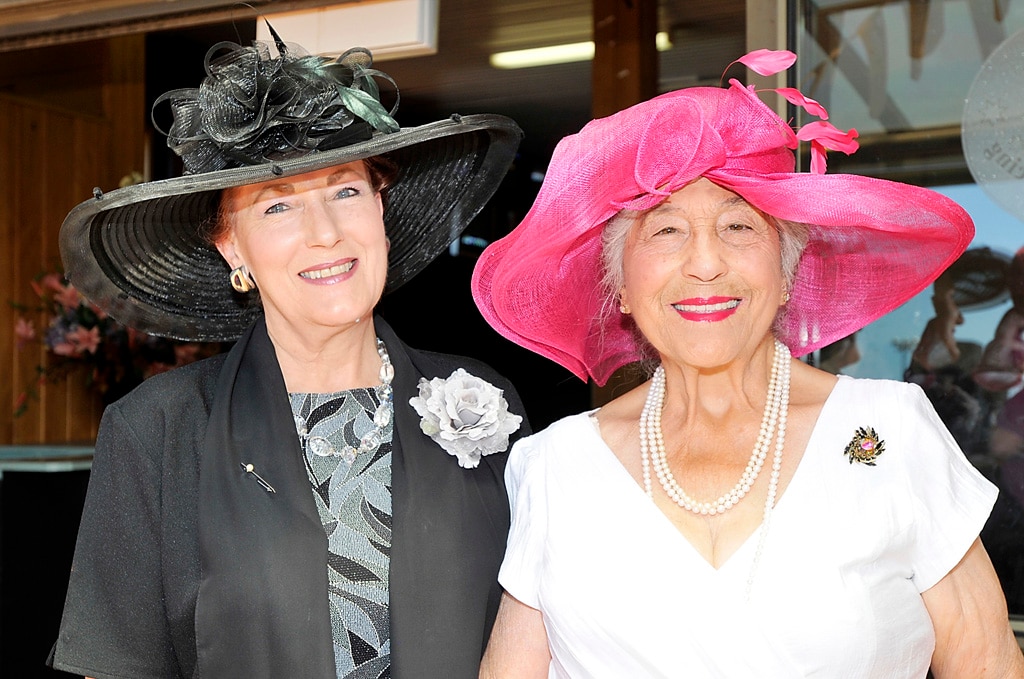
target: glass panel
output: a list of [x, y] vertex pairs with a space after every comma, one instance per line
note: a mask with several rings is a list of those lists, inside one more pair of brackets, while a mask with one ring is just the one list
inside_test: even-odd
[[1004, 40], [1024, 25], [1024, 3], [1010, 4], [1008, 0], [939, 0], [880, 2], [837, 0], [804, 2], [803, 31], [798, 42], [801, 90], [840, 116], [842, 128], [854, 127], [864, 135], [960, 125], [963, 105], [972, 80], [986, 58]]
[[[933, 299], [936, 290], [933, 285], [894, 311], [857, 333], [856, 340], [859, 356], [856, 362], [843, 367], [841, 372], [856, 377], [903, 379], [926, 326], [936, 315]], [[953, 199], [966, 209], [975, 222], [977, 231], [964, 261], [975, 260], [978, 264], [963, 277], [978, 276], [977, 270], [986, 265], [1001, 269], [998, 277], [1003, 278], [1014, 253], [1024, 245], [1024, 223], [997, 206], [975, 183], [930, 187]], [[957, 305], [964, 321], [955, 328], [955, 341], [978, 346], [977, 353], [992, 340], [994, 330], [1003, 316], [1012, 306], [1005, 280], [990, 284], [997, 289], [989, 299]], [[990, 249], [992, 262], [982, 261], [981, 250]], [[977, 292], [979, 299], [990, 295]], [[975, 357], [962, 360], [979, 360]]]
[[978, 71], [996, 49], [1024, 26], [1024, 3], [1009, 4], [1008, 0], [919, 0], [912, 2], [859, 2], [798, 0], [798, 88], [826, 106], [836, 127], [859, 129], [863, 149], [849, 159], [829, 153], [829, 171], [858, 172], [929, 186], [962, 204], [976, 222], [977, 234], [967, 253], [927, 290], [848, 340], [824, 349], [809, 359], [829, 370], [854, 376], [914, 381], [924, 388], [943, 420], [975, 466], [1000, 487], [1000, 497], [982, 535], [1003, 584], [1012, 617], [1024, 620], [1024, 387], [1024, 293], [1011, 297], [1012, 286], [1024, 286], [1011, 264], [1016, 252], [1024, 246], [1024, 215], [1007, 212], [973, 181], [964, 159], [960, 134], [965, 101]]

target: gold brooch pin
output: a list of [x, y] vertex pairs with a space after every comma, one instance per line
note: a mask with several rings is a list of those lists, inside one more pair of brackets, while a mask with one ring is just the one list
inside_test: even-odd
[[861, 427], [856, 430], [854, 437], [846, 447], [844, 454], [848, 457], [850, 463], [857, 462], [870, 466], [875, 466], [875, 461], [884, 451], [884, 443], [872, 427]]

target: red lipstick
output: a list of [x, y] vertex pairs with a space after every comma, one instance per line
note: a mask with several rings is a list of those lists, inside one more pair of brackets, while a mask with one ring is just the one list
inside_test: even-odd
[[677, 301], [671, 305], [683, 319], [696, 322], [712, 322], [724, 320], [734, 314], [741, 302], [739, 298], [720, 296], [705, 298], [689, 298]]

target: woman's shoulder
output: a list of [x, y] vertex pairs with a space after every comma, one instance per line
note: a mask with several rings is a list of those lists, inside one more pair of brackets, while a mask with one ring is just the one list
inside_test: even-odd
[[922, 437], [945, 428], [932, 403], [920, 386], [912, 383], [889, 379], [840, 376], [820, 416], [821, 427], [839, 438], [856, 439], [865, 432], [885, 440], [889, 449], [917, 448], [924, 442]]
[[97, 459], [135, 460], [145, 458], [151, 461], [139, 469], [163, 469], [168, 464], [178, 471], [174, 476], [186, 484], [198, 474], [197, 451], [208, 421], [218, 377], [224, 364], [224, 355], [218, 355], [150, 377], [129, 393], [106, 408], [102, 416], [96, 451]]
[[208, 409], [208, 405], [212, 400], [218, 377], [227, 354], [219, 354], [153, 376], [145, 380], [141, 384], [111, 406], [129, 417], [160, 410], [167, 411], [180, 411], [199, 407]]
[[544, 428], [519, 440], [514, 447], [514, 455], [520, 455], [530, 458], [548, 454], [553, 455], [565, 454], [569, 452], [577, 452], [585, 447], [586, 437], [592, 432], [597, 434], [597, 425], [593, 418], [594, 411], [587, 411], [567, 416], [553, 422]]
[[565, 465], [572, 467], [575, 462], [571, 459], [579, 455], [586, 455], [592, 449], [587, 440], [592, 431], [595, 436], [597, 424], [592, 420], [593, 410], [560, 418], [539, 431], [519, 439], [512, 447], [508, 463], [510, 478], [513, 486], [519, 485], [516, 480], [531, 476], [542, 476]]
[[880, 405], [884, 407], [890, 407], [894, 404], [906, 403], [908, 399], [924, 398], [924, 393], [920, 386], [910, 382], [881, 378], [863, 378], [839, 375], [835, 388], [835, 395], [840, 400], [860, 402], [866, 404]]

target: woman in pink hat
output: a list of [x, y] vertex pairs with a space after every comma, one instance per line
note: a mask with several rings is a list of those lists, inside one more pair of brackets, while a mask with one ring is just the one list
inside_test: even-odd
[[[473, 276], [474, 296], [484, 316], [502, 335], [602, 384], [623, 364], [646, 359], [654, 369], [652, 379], [596, 410], [567, 418], [514, 445], [506, 473], [514, 520], [499, 579], [506, 592], [481, 670], [481, 677], [926, 677], [1022, 677], [1024, 668], [998, 580], [979, 538], [997, 491], [969, 464], [917, 385], [828, 374], [794, 358], [853, 333], [918, 294], [966, 249], [974, 226], [960, 206], [930, 190], [861, 176], [824, 174], [824, 148], [853, 151], [855, 132], [844, 134], [822, 120], [795, 132], [749, 89], [732, 80], [729, 88], [693, 88], [672, 92], [593, 123], [559, 143], [535, 204], [520, 226], [484, 251]], [[791, 53], [761, 51], [739, 60], [764, 75], [784, 70], [796, 59]], [[798, 141], [812, 142], [812, 172], [794, 172]], [[824, 108], [785, 87], [778, 92], [824, 120]]]

